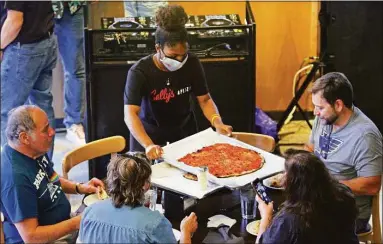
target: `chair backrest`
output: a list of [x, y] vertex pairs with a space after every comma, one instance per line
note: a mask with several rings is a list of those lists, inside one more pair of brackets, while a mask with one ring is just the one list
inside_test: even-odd
[[358, 234], [358, 238], [360, 242], [365, 242], [369, 241], [373, 243], [382, 243], [382, 234], [380, 218], [380, 212], [379, 205], [380, 197], [380, 193], [377, 194], [373, 196], [372, 205], [372, 227], [371, 231], [364, 233], [362, 233]]
[[382, 243], [382, 239], [381, 224], [380, 217], [381, 217], [379, 204], [380, 200], [380, 195], [379, 193], [374, 196], [373, 195], [372, 206], [372, 225], [373, 243]]
[[254, 133], [238, 132], [233, 132], [232, 134], [233, 138], [253, 146], [259, 148], [268, 152], [270, 152], [274, 151], [275, 147], [275, 141], [273, 137], [266, 135]]
[[86, 144], [67, 153], [64, 157], [62, 162], [63, 178], [68, 179], [68, 173], [73, 167], [82, 162], [102, 156], [116, 153], [121, 151], [125, 148], [126, 142], [123, 136], [113, 136], [110, 137], [94, 141]]
[[0, 213], [0, 219], [1, 217], [0, 226], [0, 243], [5, 243], [5, 239], [3, 229], [3, 225], [4, 217], [1, 211]]

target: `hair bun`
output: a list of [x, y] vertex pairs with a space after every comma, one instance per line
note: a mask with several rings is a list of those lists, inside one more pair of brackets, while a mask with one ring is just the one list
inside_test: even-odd
[[169, 5], [165, 6], [160, 6], [156, 12], [156, 16], [155, 17], [156, 23], [159, 27], [168, 31], [179, 30], [177, 29], [185, 28], [185, 25], [188, 20], [188, 17], [183, 7], [179, 5]]

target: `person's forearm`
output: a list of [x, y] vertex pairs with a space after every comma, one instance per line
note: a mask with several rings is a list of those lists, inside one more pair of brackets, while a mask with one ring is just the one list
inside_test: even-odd
[[27, 243], [46, 243], [54, 241], [58, 239], [79, 229], [80, 222], [81, 220], [81, 216], [77, 216], [77, 217], [72, 218], [53, 225], [43, 226], [38, 226], [34, 231], [27, 233], [23, 233], [22, 236], [24, 242]]
[[272, 216], [264, 218], [262, 218], [260, 224], [257, 236], [256, 243], [260, 243], [259, 242], [261, 236], [266, 230], [270, 224], [272, 220]]
[[153, 142], [146, 132], [144, 127], [138, 115], [134, 114], [135, 115], [126, 115], [125, 120], [125, 122], [128, 127], [130, 132], [139, 143], [145, 148], [155, 143], [153, 143]]
[[[215, 104], [212, 98], [209, 95], [209, 98], [205, 100], [199, 102], [199, 104], [204, 115], [209, 122], [212, 123], [211, 118], [212, 120], [212, 116], [216, 114], [219, 115], [219, 113], [218, 109]], [[222, 123], [221, 117], [216, 117], [213, 122], [216, 123]], [[213, 123], [212, 126], [214, 126]]]
[[21, 29], [23, 21], [13, 21], [8, 18], [5, 21], [1, 30], [1, 40], [0, 45], [1, 43], [1, 49], [3, 49], [7, 47], [18, 35]]
[[350, 188], [355, 195], [375, 195], [379, 193], [381, 185], [381, 176], [379, 175], [380, 176], [366, 177], [360, 177], [349, 180], [341, 180], [338, 182], [342, 183]]
[[180, 242], [182, 244], [187, 244], [191, 243], [191, 235], [190, 233], [186, 233], [183, 231], [181, 231]]
[[68, 194], [77, 194], [76, 189], [76, 183], [69, 180], [65, 179], [61, 177], [60, 176], [60, 180], [61, 186], [64, 192]]

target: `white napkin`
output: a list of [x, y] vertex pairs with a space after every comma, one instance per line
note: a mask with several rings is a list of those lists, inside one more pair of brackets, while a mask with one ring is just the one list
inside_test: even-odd
[[165, 162], [160, 162], [162, 163], [155, 164], [151, 166], [152, 168], [152, 178], [163, 178], [179, 174], [180, 170]]
[[230, 229], [236, 222], [236, 220], [228, 217], [224, 215], [216, 215], [211, 217], [210, 217], [208, 222], [207, 225], [208, 228], [213, 228], [211, 227], [217, 228], [222, 225], [228, 226]]

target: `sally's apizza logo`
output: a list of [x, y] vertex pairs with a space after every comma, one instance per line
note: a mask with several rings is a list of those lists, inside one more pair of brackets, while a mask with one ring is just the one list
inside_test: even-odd
[[165, 101], [165, 103], [167, 103], [176, 96], [173, 90], [169, 88], [164, 88], [159, 91], [161, 92], [157, 92], [157, 90], [152, 90], [151, 94], [153, 102], [154, 101]]
[[187, 86], [187, 87], [180, 89], [176, 92], [169, 88], [164, 88], [157, 92], [157, 90], [152, 90], [151, 92], [152, 100], [155, 101], [163, 101], [166, 103], [167, 103], [177, 95], [178, 96], [191, 92], [191, 86]]

